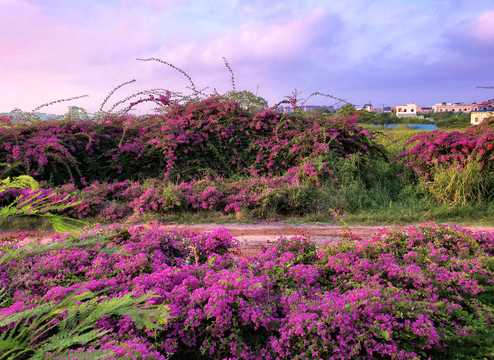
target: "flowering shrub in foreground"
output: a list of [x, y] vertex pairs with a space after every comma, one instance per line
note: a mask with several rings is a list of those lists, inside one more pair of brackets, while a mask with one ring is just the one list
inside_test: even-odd
[[[136, 226], [126, 228], [119, 224], [91, 229], [79, 235], [57, 236], [49, 246], [19, 248], [13, 241], [2, 242], [0, 262], [0, 284], [5, 290], [0, 316], [2, 331], [19, 325], [19, 313], [28, 309], [62, 302], [71, 291], [93, 291], [106, 299], [120, 297], [130, 293], [135, 297], [153, 294], [147, 301], [148, 306], [161, 306], [168, 321], [152, 329], [140, 327], [128, 316], [103, 316], [95, 327], [106, 332], [104, 336], [70, 351], [109, 352], [104, 358], [115, 358], [138, 351], [144, 359], [165, 359], [168, 353], [177, 358], [207, 359], [482, 359], [494, 355], [494, 234], [468, 232], [453, 225], [443, 226], [432, 223], [409, 227], [401, 232], [392, 228], [378, 232], [372, 239], [326, 245], [318, 249], [313, 242], [304, 237], [282, 238], [255, 258], [236, 257], [228, 250], [235, 247], [235, 241], [223, 228], [204, 234], [165, 232], [154, 222], [150, 227]], [[45, 341], [54, 333], [46, 333], [39, 341]]]

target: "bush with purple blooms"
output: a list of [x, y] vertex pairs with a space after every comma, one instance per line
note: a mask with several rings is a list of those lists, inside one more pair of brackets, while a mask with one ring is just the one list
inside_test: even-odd
[[[202, 210], [213, 210], [227, 213], [245, 210], [257, 217], [265, 217], [271, 214], [304, 214], [317, 211], [325, 211], [340, 179], [370, 173], [366, 169], [384, 157], [384, 150], [376, 144], [373, 135], [355, 124], [355, 119], [321, 114], [283, 114], [270, 110], [246, 110], [238, 103], [219, 96], [211, 96], [202, 100], [189, 101], [183, 104], [171, 102], [162, 113], [140, 119], [129, 115], [106, 115], [100, 119], [82, 121], [71, 118], [55, 121], [41, 121], [29, 124], [14, 124], [0, 129], [0, 164], [0, 177], [29, 174], [43, 184], [42, 195], [53, 194], [53, 199], [62, 199], [70, 195], [66, 203], [79, 201], [78, 205], [62, 214], [79, 218], [90, 216], [107, 221], [128, 218], [137, 219], [147, 212], [163, 214]], [[22, 202], [36, 195], [30, 191], [13, 189], [0, 195], [0, 206], [5, 206], [19, 195]], [[353, 169], [345, 169], [344, 163], [352, 163]]]
[[[165, 232], [157, 222], [148, 227], [114, 225], [87, 230], [79, 235], [58, 236], [47, 246], [18, 247], [15, 240], [3, 239], [0, 255], [0, 284], [3, 289], [0, 312], [0, 339], [29, 327], [34, 318], [23, 316], [31, 309], [48, 312], [52, 309], [53, 321], [63, 322], [67, 314], [60, 306], [70, 295], [89, 292], [102, 301], [147, 297], [145, 301], [131, 307], [136, 313], [145, 306], [154, 311], [145, 327], [138, 316], [104, 315], [96, 318], [95, 331], [103, 335], [85, 343], [78, 343], [66, 348], [67, 353], [99, 354], [99, 358], [120, 358], [137, 352], [139, 358], [148, 359], [213, 359], [484, 359], [494, 356], [494, 233], [471, 233], [452, 225], [423, 224], [400, 231], [392, 228], [379, 231], [371, 240], [345, 241], [317, 248], [307, 237], [281, 239], [254, 258], [247, 258], [230, 251], [236, 247], [235, 240], [223, 228], [204, 234]], [[45, 343], [53, 344], [64, 327], [51, 327], [33, 346], [42, 356]], [[163, 311], [162, 322], [155, 311]], [[86, 321], [73, 315], [77, 323]]]
[[5, 165], [0, 171], [0, 177], [24, 175], [30, 175], [39, 181], [45, 181], [52, 185], [62, 185], [70, 181], [79, 187], [96, 180], [118, 181], [152, 178], [164, 178], [175, 181], [189, 181], [207, 176], [228, 178], [243, 176], [281, 176], [302, 171], [324, 180], [331, 171], [331, 166], [335, 159], [351, 156], [367, 162], [382, 157], [384, 151], [374, 142], [371, 134], [355, 124], [355, 120], [321, 115], [315, 116], [286, 115], [270, 110], [245, 110], [237, 103], [218, 96], [211, 96], [203, 100], [191, 101], [184, 104], [170, 103], [166, 111], [161, 114], [139, 118], [128, 115], [120, 116], [109, 115], [101, 119], [80, 121], [68, 118], [60, 121], [41, 121], [30, 124], [18, 124], [0, 128], [0, 162]]
[[46, 205], [55, 200], [73, 206], [59, 211], [51, 211], [58, 214], [80, 219], [91, 217], [107, 222], [131, 217], [137, 221], [145, 214], [150, 213], [165, 215], [187, 211], [210, 210], [232, 213], [247, 210], [259, 217], [265, 217], [271, 213], [286, 214], [301, 214], [316, 210], [321, 206], [317, 196], [323, 195], [324, 190], [305, 182], [302, 176], [260, 177], [235, 181], [223, 179], [206, 179], [198, 181], [183, 182], [178, 184], [149, 179], [142, 184], [136, 181], [128, 181], [109, 183], [96, 181], [78, 190], [72, 183], [60, 187], [33, 191], [29, 189], [8, 189], [0, 195], [0, 206], [6, 206], [18, 197], [20, 202], [30, 203], [31, 199], [37, 199], [40, 194], [47, 197]]
[[468, 203], [478, 203], [491, 200], [494, 193], [494, 128], [484, 125], [475, 127], [471, 127], [462, 132], [457, 131], [447, 132], [441, 130], [429, 132], [412, 137], [405, 145], [409, 147], [395, 158], [395, 162], [401, 162], [407, 169], [412, 169], [422, 183], [426, 193], [431, 194], [439, 203], [464, 205]]

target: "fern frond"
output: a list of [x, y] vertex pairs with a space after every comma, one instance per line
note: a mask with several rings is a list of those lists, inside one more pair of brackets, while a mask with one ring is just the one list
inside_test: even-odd
[[0, 192], [1, 192], [6, 189], [11, 188], [30, 188], [33, 190], [38, 190], [39, 188], [39, 184], [35, 179], [30, 176], [26, 175], [21, 175], [19, 176], [18, 176], [12, 180], [8, 177], [0, 182], [1, 186], [0, 187]]
[[62, 352], [58, 352], [54, 355], [61, 359], [70, 359], [75, 358], [87, 360], [98, 360], [110, 357], [115, 354], [113, 351], [107, 350], [102, 351], [102, 350], [89, 351], [85, 350], [80, 350], [72, 352], [66, 351]]
[[86, 292], [79, 294], [72, 292], [58, 303], [48, 302], [15, 314], [11, 314], [0, 320], [0, 327], [15, 323], [14, 328], [6, 329], [0, 336], [0, 359], [18, 358], [22, 354], [30, 353], [30, 359], [43, 359], [50, 355], [67, 352], [69, 348], [77, 346], [88, 346], [109, 332], [109, 330], [95, 329], [97, 322], [105, 316], [122, 316], [129, 315], [139, 328], [146, 328], [151, 330], [162, 329], [159, 319], [167, 317], [167, 307], [147, 305], [149, 299], [157, 295], [150, 293], [134, 298], [135, 293], [130, 293], [117, 298], [106, 299], [93, 292]]
[[60, 233], [76, 232], [81, 230], [81, 226], [88, 224], [81, 220], [71, 218], [53, 214], [49, 213], [47, 214], [43, 214], [40, 216], [47, 218], [52, 226], [55, 232]]
[[[85, 222], [55, 214], [50, 213], [50, 211], [62, 211], [79, 204], [80, 202], [63, 203], [70, 197], [70, 194], [59, 200], [51, 200], [55, 193], [41, 196], [42, 192], [37, 192], [23, 201], [21, 201], [22, 196], [18, 196], [16, 199], [6, 206], [0, 208], [0, 221], [9, 217], [32, 215], [47, 217], [55, 231], [61, 233], [75, 231], [81, 227], [75, 224], [77, 223], [82, 226]], [[9, 188], [21, 188], [30, 187], [33, 191], [37, 191], [38, 184], [34, 179], [29, 176], [19, 176], [12, 181], [8, 178], [3, 181], [0, 187], [0, 193]]]

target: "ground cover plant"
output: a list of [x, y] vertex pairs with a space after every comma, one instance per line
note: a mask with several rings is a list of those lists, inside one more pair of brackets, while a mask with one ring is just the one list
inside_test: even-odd
[[423, 224], [400, 231], [392, 228], [380, 231], [370, 240], [361, 240], [354, 237], [318, 248], [305, 237], [281, 238], [253, 259], [235, 253], [236, 242], [224, 228], [209, 233], [167, 232], [154, 223], [147, 227], [116, 224], [89, 229], [79, 235], [58, 235], [50, 245], [16, 246], [23, 237], [1, 239], [0, 282], [3, 288], [0, 312], [0, 358], [35, 358], [94, 355], [98, 358], [121, 358], [126, 356], [147, 359], [319, 359], [483, 359], [494, 356], [494, 234], [469, 232], [452, 225]]

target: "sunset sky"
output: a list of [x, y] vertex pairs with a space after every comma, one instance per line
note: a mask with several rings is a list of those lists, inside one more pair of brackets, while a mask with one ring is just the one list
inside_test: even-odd
[[[8, 112], [16, 107], [29, 112], [39, 105], [54, 100], [84, 95], [89, 97], [43, 108], [43, 112], [64, 113], [69, 105], [77, 105], [91, 112], [97, 111], [108, 93], [119, 84], [135, 79], [134, 83], [124, 87], [113, 95], [107, 106], [141, 90], [160, 88], [189, 93], [187, 79], [175, 70], [157, 62], [140, 62], [136, 58], [159, 58], [184, 70], [193, 80], [198, 88], [209, 87], [206, 92], [231, 90], [230, 75], [221, 57], [227, 58], [234, 72], [236, 89], [256, 92], [273, 105], [296, 89], [305, 97], [316, 91], [342, 98], [359, 106], [371, 102], [375, 107], [400, 105], [412, 101], [419, 106], [429, 106], [438, 102], [481, 101], [494, 98], [494, 89], [477, 89], [477, 86], [494, 86], [494, 0], [292, 0], [288, 1], [264, 0], [140, 0], [0, 0], [0, 112]], [[313, 97], [308, 104], [331, 105], [336, 101], [323, 97]]]

